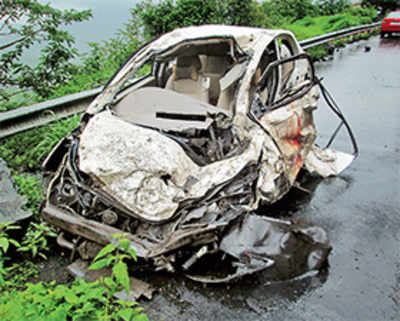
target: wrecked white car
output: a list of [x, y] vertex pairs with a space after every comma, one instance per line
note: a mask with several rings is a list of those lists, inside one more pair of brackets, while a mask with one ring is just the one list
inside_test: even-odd
[[[183, 271], [193, 279], [205, 282], [224, 282], [257, 271], [270, 269], [272, 276], [287, 278], [324, 266], [331, 248], [325, 231], [319, 227], [298, 224], [253, 213], [262, 204], [273, 204], [296, 185], [296, 179], [301, 169], [327, 176], [338, 174], [350, 164], [355, 156], [315, 146], [317, 131], [312, 117], [320, 95], [320, 82], [316, 77], [311, 59], [301, 48], [292, 33], [286, 31], [212, 25], [179, 29], [150, 42], [137, 51], [114, 76], [88, 108], [79, 127], [55, 147], [43, 165], [56, 173], [49, 185], [43, 216], [47, 221], [60, 229], [59, 244], [78, 252], [85, 259], [93, 258], [100, 245], [107, 244], [115, 233], [126, 233], [138, 257], [158, 270]], [[206, 273], [199, 266], [208, 257], [224, 261], [231, 269]], [[345, 124], [357, 152], [354, 138], [337, 105], [330, 105], [342, 121], [337, 131]]]

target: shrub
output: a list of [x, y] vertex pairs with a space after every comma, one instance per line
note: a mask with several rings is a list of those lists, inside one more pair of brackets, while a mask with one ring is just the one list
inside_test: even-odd
[[[113, 266], [111, 276], [100, 281], [88, 282], [78, 278], [70, 285], [56, 285], [55, 281], [49, 283], [39, 282], [35, 284], [27, 283], [25, 289], [17, 289], [10, 286], [1, 288], [0, 305], [0, 319], [4, 321], [18, 320], [71, 321], [111, 320], [138, 321], [148, 321], [148, 317], [142, 312], [142, 308], [137, 307], [137, 303], [123, 300], [114, 300], [112, 295], [124, 288], [129, 293], [129, 278], [127, 272], [127, 266], [123, 259], [136, 257], [134, 252], [129, 248], [130, 242], [122, 236], [116, 236], [117, 242], [104, 248], [99, 254], [91, 269], [96, 268], [95, 264], [105, 259]], [[5, 274], [0, 260], [0, 277]], [[0, 286], [5, 284], [4, 280], [0, 278]]]
[[132, 11], [132, 18], [129, 24], [142, 27], [144, 31], [144, 38], [148, 40], [180, 27], [195, 25], [212, 24], [245, 25], [249, 26], [254, 24], [255, 19], [253, 17], [255, 6], [252, 0], [210, 0], [206, 1], [200, 0], [165, 0], [154, 4], [150, 1], [141, 1]]
[[17, 172], [32, 170], [39, 170], [42, 162], [57, 142], [79, 125], [79, 115], [76, 115], [62, 120], [58, 120], [48, 125], [42, 126], [26, 132], [20, 133], [4, 139], [0, 143], [0, 157], [4, 159], [10, 168]]

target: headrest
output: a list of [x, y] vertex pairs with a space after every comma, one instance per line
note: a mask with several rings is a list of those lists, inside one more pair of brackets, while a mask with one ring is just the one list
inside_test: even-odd
[[229, 65], [227, 57], [223, 56], [207, 56], [204, 71], [204, 73], [213, 74], [217, 74], [221, 75], [225, 74], [226, 70], [227, 70]]
[[196, 70], [200, 70], [201, 68], [201, 63], [199, 58], [196, 54], [196, 56], [182, 56], [177, 58], [177, 67], [180, 68], [195, 67]]
[[177, 60], [176, 64], [173, 69], [173, 80], [191, 79], [195, 81], [199, 80], [198, 79], [198, 72], [201, 68], [201, 64], [200, 60], [198, 56], [182, 56], [177, 58]]

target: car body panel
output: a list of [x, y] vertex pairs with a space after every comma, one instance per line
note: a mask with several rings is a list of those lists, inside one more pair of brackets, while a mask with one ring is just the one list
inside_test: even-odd
[[393, 11], [382, 21], [381, 28], [381, 32], [389, 33], [392, 32], [400, 32], [400, 11]]

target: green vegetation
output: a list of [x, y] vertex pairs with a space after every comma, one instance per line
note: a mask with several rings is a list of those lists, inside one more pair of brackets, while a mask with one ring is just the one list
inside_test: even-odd
[[255, 4], [252, 0], [211, 0], [207, 1], [197, 0], [169, 0], [161, 1], [155, 4], [148, 0], [140, 2], [132, 11], [132, 18], [131, 22], [135, 25], [140, 24], [143, 28], [144, 35], [147, 39], [156, 37], [167, 32], [180, 27], [186, 26], [208, 24], [250, 25], [254, 25], [254, 13], [253, 9]]
[[130, 284], [127, 265], [124, 261], [126, 259], [132, 259], [137, 260], [135, 251], [130, 247], [130, 241], [126, 237], [126, 235], [117, 235], [113, 236], [117, 243], [111, 243], [104, 247], [97, 255], [94, 259], [94, 263], [89, 267], [89, 270], [95, 270], [100, 269], [106, 267], [113, 266], [113, 276], [104, 278], [104, 282], [112, 289], [116, 287], [115, 292], [119, 291], [121, 286], [125, 290], [127, 295], [129, 294]]
[[[343, 13], [329, 16], [308, 17], [295, 21], [294, 23], [283, 25], [282, 28], [287, 29], [293, 32], [298, 40], [302, 40], [332, 32], [342, 29], [344, 29], [359, 25], [372, 23], [376, 18], [376, 10], [372, 8], [352, 8]], [[318, 60], [328, 55], [328, 51], [326, 46], [318, 46], [306, 50], [310, 53], [314, 60]], [[345, 41], [337, 40], [332, 45], [339, 47], [344, 45]], [[359, 38], [369, 37], [369, 35], [360, 35]]]
[[362, 0], [362, 5], [365, 6], [370, 6], [375, 7], [381, 10], [381, 16], [385, 16], [385, 14], [389, 11], [398, 9], [400, 7], [400, 3], [399, 0]]
[[42, 162], [47, 155], [57, 142], [68, 134], [72, 130], [77, 127], [79, 120], [79, 116], [78, 115], [62, 120], [57, 120], [48, 125], [36, 128], [27, 132], [17, 134], [1, 141], [0, 144], [0, 157], [4, 159], [12, 170], [16, 173], [27, 171], [35, 171], [39, 170]]
[[[70, 34], [63, 29], [64, 26], [89, 19], [92, 11], [60, 10], [56, 9], [46, 4], [42, 4], [34, 0], [2, 0], [0, 4], [0, 36], [2, 40], [0, 47], [0, 89], [12, 86], [19, 89], [14, 91], [6, 90], [0, 90], [0, 102], [8, 101], [10, 97], [22, 92], [33, 91], [47, 98], [54, 88], [56, 84], [65, 83], [76, 70], [75, 66], [71, 63], [71, 59], [76, 56], [76, 51], [73, 47], [74, 40]], [[36, 66], [32, 67], [21, 62], [22, 55], [33, 46], [40, 43], [44, 44], [39, 62]]]
[[[4, 258], [3, 257], [7, 252], [11, 243], [14, 246], [18, 247], [20, 246], [19, 242], [18, 242], [12, 238], [10, 238], [8, 233], [13, 230], [20, 229], [20, 227], [16, 225], [11, 222], [7, 222], [3, 223], [0, 223], [0, 258]], [[2, 260], [0, 260], [1, 264]]]
[[[20, 228], [10, 223], [0, 223], [0, 319], [5, 321], [18, 320], [70, 321], [103, 320], [145, 321], [149, 318], [142, 312], [142, 308], [138, 307], [136, 302], [114, 299], [113, 296], [118, 292], [124, 290], [129, 294], [129, 285], [128, 268], [125, 259], [136, 259], [136, 254], [130, 247], [130, 241], [120, 235], [115, 236], [116, 242], [114, 247], [106, 246], [98, 255], [91, 269], [96, 269], [106, 265], [97, 263], [104, 257], [107, 261], [107, 265], [113, 264], [111, 276], [102, 279], [94, 282], [87, 282], [78, 278], [71, 285], [56, 284], [56, 280], [47, 284], [42, 282], [25, 284], [29, 277], [35, 276], [35, 269], [32, 265], [20, 264], [15, 264], [10, 267], [5, 267], [6, 257], [4, 257], [9, 248], [10, 243], [20, 249], [32, 246], [27, 243], [21, 247], [18, 242], [9, 236], [7, 232]], [[38, 239], [35, 235], [32, 239]]]
[[148, 320], [147, 316], [142, 313], [142, 308], [136, 307], [138, 303], [121, 300], [117, 300], [110, 302], [110, 294], [112, 293], [109, 288], [98, 281], [94, 282], [86, 282], [80, 279], [76, 279], [71, 285], [56, 285], [55, 281], [48, 283], [39, 282], [35, 284], [28, 283], [26, 289], [18, 291], [13, 290], [3, 292], [0, 301], [0, 316], [1, 320], [8, 321], [20, 320], [65, 321], [89, 321], [106, 320], [143, 321]]
[[25, 196], [27, 200], [27, 204], [25, 205], [26, 209], [32, 212], [34, 216], [38, 216], [39, 212], [40, 203], [42, 202], [44, 194], [44, 190], [39, 176], [29, 176], [25, 174], [17, 175], [17, 173], [14, 177], [17, 188], [18, 193]]
[[48, 238], [53, 236], [53, 238], [57, 236], [57, 234], [53, 232], [52, 228], [45, 223], [39, 224], [31, 222], [27, 232], [24, 237], [20, 247], [18, 247], [17, 251], [22, 252], [29, 252], [32, 258], [36, 258], [37, 255], [44, 259], [47, 259], [46, 252], [49, 252]]
[[295, 34], [297, 39], [301, 40], [313, 37], [342, 29], [344, 29], [359, 25], [372, 23], [376, 17], [376, 10], [369, 8], [354, 8], [356, 9], [351, 9], [343, 13], [330, 16], [308, 17], [298, 20], [291, 24], [283, 25], [283, 28], [290, 30]]

